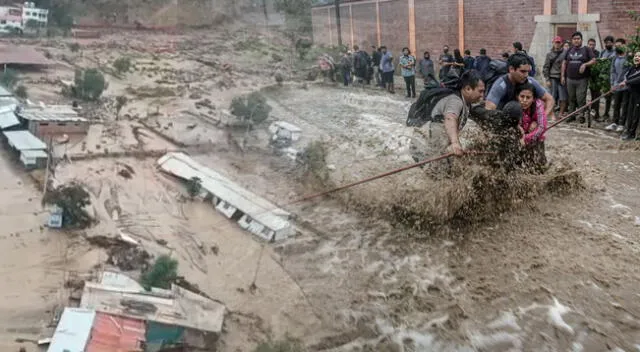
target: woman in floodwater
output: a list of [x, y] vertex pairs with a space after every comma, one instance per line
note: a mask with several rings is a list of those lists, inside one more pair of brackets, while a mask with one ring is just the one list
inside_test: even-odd
[[516, 94], [522, 109], [522, 118], [520, 123], [520, 127], [522, 134], [521, 143], [524, 147], [524, 151], [523, 160], [526, 167], [540, 172], [547, 163], [546, 159], [544, 142], [545, 136], [544, 136], [547, 125], [547, 119], [544, 102], [540, 99], [535, 98], [535, 88], [532, 84], [528, 83], [518, 87]]

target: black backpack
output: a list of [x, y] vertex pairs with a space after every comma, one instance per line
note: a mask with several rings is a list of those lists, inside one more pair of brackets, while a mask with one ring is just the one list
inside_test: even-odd
[[439, 88], [426, 89], [421, 92], [417, 101], [411, 105], [406, 123], [407, 126], [412, 127], [420, 127], [430, 121], [434, 120], [431, 115], [437, 103], [442, 99], [453, 94], [456, 94], [456, 91], [448, 88], [441, 87]]
[[501, 77], [508, 73], [508, 63], [504, 61], [498, 60], [491, 60], [486, 70], [482, 75], [482, 79], [485, 84], [485, 89], [486, 95], [490, 90], [492, 85]]

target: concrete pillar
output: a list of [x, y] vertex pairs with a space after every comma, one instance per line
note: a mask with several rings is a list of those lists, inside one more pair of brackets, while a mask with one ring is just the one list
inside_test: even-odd
[[571, 14], [571, 7], [572, 3], [570, 2], [573, 0], [557, 0], [557, 14], [560, 15]]
[[588, 4], [588, 0], [578, 0], [578, 14], [587, 14]]
[[377, 46], [380, 47], [381, 45], [381, 32], [380, 13], [380, 5], [379, 0], [377, 0], [376, 3], [376, 20], [377, 40]]
[[461, 52], [464, 53], [465, 47], [465, 43], [464, 20], [464, 0], [458, 0], [458, 42], [459, 40], [458, 47], [459, 47]]
[[353, 27], [353, 18], [352, 5], [349, 5], [349, 10], [350, 28], [350, 32], [351, 48], [349, 49], [352, 49], [355, 44], [354, 32]]
[[552, 0], [544, 0], [544, 7], [543, 14], [546, 15], [551, 15], [552, 13]]
[[409, 22], [409, 47], [412, 53], [416, 56], [416, 37], [415, 8], [415, 0], [408, 0]]

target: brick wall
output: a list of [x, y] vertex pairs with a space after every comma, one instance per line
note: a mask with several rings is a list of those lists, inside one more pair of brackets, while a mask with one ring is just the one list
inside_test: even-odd
[[409, 38], [408, 5], [406, 0], [397, 0], [388, 2], [380, 3], [381, 40], [381, 44], [386, 46], [393, 54], [396, 59], [399, 57], [400, 52], [403, 47], [409, 47]]
[[474, 56], [479, 54], [479, 49], [485, 47], [490, 57], [498, 57], [505, 51], [511, 50], [513, 41], [521, 41], [527, 49], [533, 37], [536, 25], [534, 21], [534, 16], [543, 14], [544, 1], [522, 0], [497, 0], [491, 1], [491, 5], [488, 9], [486, 0], [466, 0], [464, 9], [465, 23], [465, 44]]
[[442, 52], [442, 46], [447, 45], [451, 48], [450, 52], [453, 53], [453, 49], [458, 47], [458, 16], [457, 1], [433, 1], [415, 0], [416, 14], [416, 35], [417, 57], [422, 58], [422, 54], [425, 50], [429, 50], [434, 61]]
[[[486, 48], [490, 56], [498, 57], [505, 51], [511, 50], [512, 43], [519, 40], [528, 49], [536, 26], [533, 18], [544, 13], [544, 0], [492, 0], [489, 7], [487, 0], [464, 0], [465, 29], [465, 49], [470, 49], [473, 56], [478, 55], [480, 48]], [[452, 49], [458, 47], [458, 23], [457, 0], [415, 0], [417, 57], [421, 57], [423, 51], [430, 50], [433, 58], [437, 58], [444, 44], [448, 44]], [[381, 44], [387, 46], [397, 57], [402, 47], [409, 46], [408, 19], [408, 6], [406, 0], [393, 0], [380, 3], [381, 35]], [[601, 37], [611, 34], [616, 37], [625, 36], [633, 31], [635, 25], [626, 13], [628, 9], [638, 8], [640, 0], [589, 0], [588, 13], [600, 13], [599, 30]], [[353, 5], [354, 40], [356, 44], [367, 47], [377, 41], [375, 3], [354, 3]], [[329, 40], [327, 13], [327, 8], [313, 9], [314, 35], [316, 42], [328, 44]], [[343, 42], [350, 45], [351, 37], [348, 5], [341, 7]], [[334, 14], [331, 10], [334, 46], [337, 42]], [[556, 14], [557, 0], [552, 0], [552, 14]], [[572, 9], [577, 12], [577, 0], [573, 0]]]
[[635, 31], [635, 24], [627, 14], [627, 11], [633, 9], [640, 10], [640, 1], [636, 0], [590, 0], [588, 4], [588, 13], [600, 13], [601, 20], [598, 24], [599, 33], [602, 39], [608, 35], [612, 35], [617, 38], [620, 37], [625, 37]]

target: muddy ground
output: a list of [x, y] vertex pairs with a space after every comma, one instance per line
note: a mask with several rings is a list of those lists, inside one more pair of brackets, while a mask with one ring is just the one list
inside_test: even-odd
[[[15, 348], [14, 339], [45, 337], [53, 313], [69, 299], [63, 283], [69, 274], [87, 275], [109, 264], [110, 251], [88, 244], [86, 237], [130, 235], [151, 255], [170, 254], [180, 262], [180, 273], [211, 297], [225, 303], [229, 309], [221, 351], [247, 351], [270, 336], [302, 338], [311, 351], [476, 351], [572, 351], [637, 350], [640, 345], [640, 306], [638, 298], [639, 166], [637, 144], [624, 144], [598, 127], [588, 130], [576, 125], [561, 126], [549, 132], [547, 148], [552, 165], [577, 173], [583, 181], [561, 194], [544, 188], [533, 200], [513, 201], [509, 210], [478, 221], [464, 221], [429, 232], [399, 225], [384, 214], [363, 212], [362, 195], [393, 194], [395, 189], [450, 189], [452, 184], [425, 185], [419, 170], [357, 188], [344, 195], [293, 205], [285, 204], [319, 189], [320, 185], [305, 178], [301, 165], [270, 147], [267, 126], [276, 119], [290, 122], [303, 129], [302, 138], [290, 147], [302, 151], [311, 142], [322, 141], [326, 148], [325, 170], [328, 183], [340, 184], [411, 162], [407, 146], [411, 130], [403, 126], [409, 101], [371, 89], [354, 89], [297, 80], [305, 72], [273, 58], [289, 49], [277, 36], [253, 36], [231, 31], [226, 33], [196, 32], [174, 36], [126, 34], [83, 42], [81, 51], [73, 54], [64, 41], [31, 43], [51, 52], [58, 65], [45, 71], [23, 73], [31, 98], [49, 103], [69, 102], [59, 95], [59, 80], [71, 80], [74, 67], [102, 66], [109, 83], [103, 104], [82, 106], [94, 122], [88, 135], [56, 147], [56, 157], [68, 156], [56, 165], [55, 182], [80, 181], [92, 195], [91, 211], [100, 223], [80, 234], [40, 229], [46, 217], [39, 202], [40, 191], [7, 153], [2, 155], [2, 209], [6, 253], [0, 270], [7, 278], [0, 313], [0, 346]], [[181, 150], [295, 214], [298, 236], [282, 243], [265, 244], [216, 213], [207, 203], [188, 201], [184, 186], [154, 169], [154, 161], [167, 150]], [[273, 109], [269, 120], [248, 132], [224, 128], [231, 98], [261, 88]], [[131, 56], [135, 69], [123, 76], [110, 75], [109, 62], [122, 55]], [[130, 99], [116, 122], [113, 101], [120, 94]], [[273, 87], [275, 72], [282, 72], [287, 78], [283, 87]], [[167, 43], [176, 43], [176, 52], [164, 52]], [[256, 291], [250, 292], [257, 266]], [[538, 185], [553, 180], [541, 177]], [[378, 205], [385, 197], [374, 197]]]

